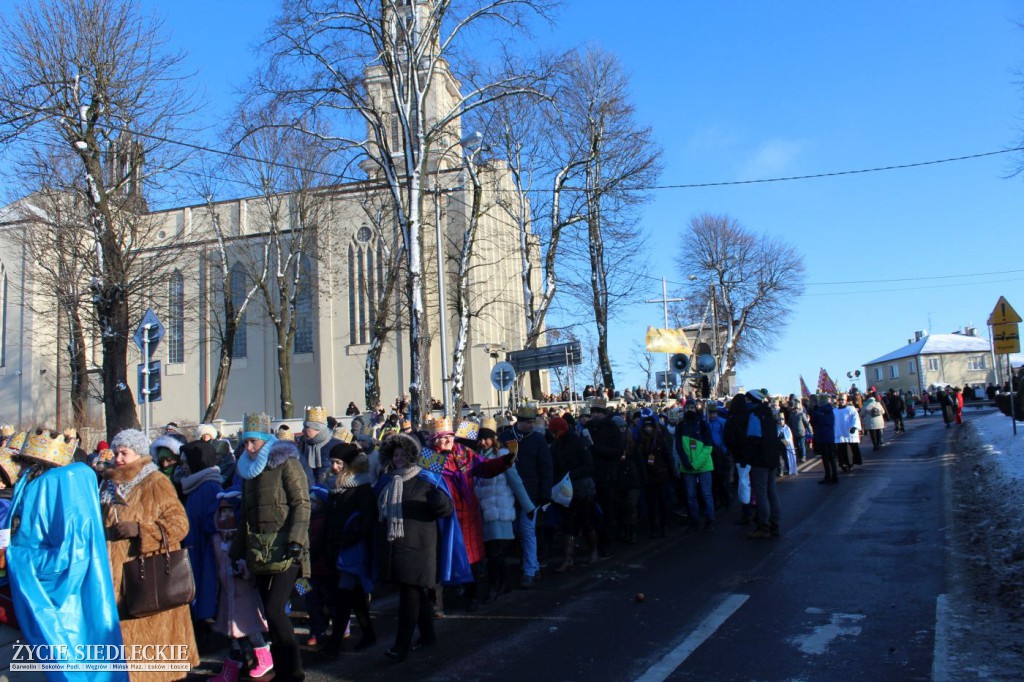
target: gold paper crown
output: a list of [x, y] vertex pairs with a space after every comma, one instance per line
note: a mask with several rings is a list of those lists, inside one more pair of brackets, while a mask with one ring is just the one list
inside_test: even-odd
[[11, 486], [15, 485], [20, 477], [22, 467], [20, 463], [14, 461], [13, 457], [20, 454], [24, 442], [27, 435], [24, 431], [11, 436], [4, 446], [0, 448], [0, 468], [8, 480]]
[[347, 428], [343, 426], [337, 426], [333, 431], [333, 437], [344, 443], [352, 443], [354, 439], [352, 432]]
[[488, 429], [492, 431], [497, 432], [498, 429], [496, 421], [494, 418], [486, 418], [482, 421], [481, 428]]
[[436, 435], [441, 434], [449, 434], [453, 433], [451, 419], [447, 417], [439, 417], [431, 423], [431, 432]]
[[244, 415], [243, 424], [243, 431], [242, 438], [258, 438], [266, 440], [268, 435], [271, 434], [271, 420], [268, 415], [260, 413], [252, 413]]
[[469, 440], [477, 440], [480, 426], [477, 422], [470, 420], [462, 420], [457, 429], [455, 435], [458, 438]]
[[316, 406], [312, 407], [307, 407], [305, 414], [305, 422], [311, 422], [325, 424], [327, 421], [328, 416], [326, 410], [321, 406]]
[[39, 434], [33, 434], [28, 437], [20, 452], [21, 457], [56, 466], [64, 466], [71, 462], [75, 448], [73, 443], [66, 442], [65, 437], [60, 434], [52, 438], [47, 432]]
[[538, 415], [538, 408], [536, 404], [523, 404], [518, 409], [516, 415], [518, 419], [535, 419]]
[[0, 437], [9, 437], [14, 435], [14, 427], [10, 425], [4, 425], [0, 427]]

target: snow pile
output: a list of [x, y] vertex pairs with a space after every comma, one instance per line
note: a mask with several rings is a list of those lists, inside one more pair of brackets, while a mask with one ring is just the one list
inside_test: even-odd
[[981, 448], [981, 452], [989, 457], [996, 466], [996, 474], [1005, 478], [1008, 484], [1024, 484], [1024, 422], [1017, 422], [1017, 436], [1013, 435], [1012, 421], [1000, 412], [977, 417], [970, 416], [969, 420], [974, 433], [974, 439]]

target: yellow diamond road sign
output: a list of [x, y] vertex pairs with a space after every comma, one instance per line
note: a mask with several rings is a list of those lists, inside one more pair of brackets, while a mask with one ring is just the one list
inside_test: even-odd
[[994, 344], [994, 353], [1001, 355], [1020, 352], [1020, 345], [1019, 332], [1017, 323], [1010, 322], [1001, 324], [993, 325], [992, 332], [992, 336]]
[[1007, 301], [1006, 298], [1001, 296], [998, 301], [988, 320], [989, 325], [996, 325], [1008, 323], [1019, 323], [1023, 321], [1020, 316]]

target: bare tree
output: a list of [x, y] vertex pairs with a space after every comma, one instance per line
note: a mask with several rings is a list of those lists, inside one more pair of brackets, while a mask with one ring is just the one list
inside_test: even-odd
[[108, 436], [139, 423], [127, 373], [127, 349], [133, 330], [129, 317], [132, 298], [140, 294], [152, 280], [142, 276], [157, 270], [144, 251], [155, 243], [154, 222], [146, 218], [143, 185], [156, 182], [147, 169], [168, 169], [178, 165], [169, 155], [179, 152], [163, 141], [182, 138], [178, 122], [190, 115], [189, 98], [182, 90], [177, 71], [181, 55], [166, 53], [160, 24], [143, 17], [135, 0], [44, 0], [23, 5], [0, 25], [0, 140], [17, 144], [23, 151], [46, 146], [67, 150], [76, 160], [78, 180], [74, 188], [81, 193], [87, 208], [86, 228], [91, 240], [90, 291], [102, 345], [102, 391]]
[[702, 214], [692, 218], [684, 234], [677, 263], [682, 274], [696, 277], [687, 296], [691, 312], [700, 311], [701, 318], [706, 319], [713, 290], [720, 343], [711, 343], [713, 351], [717, 345], [715, 378], [731, 372], [741, 360], [755, 358], [759, 352], [771, 348], [803, 290], [804, 272], [803, 258], [794, 247], [776, 237], [755, 234], [727, 215]]
[[614, 55], [594, 47], [566, 56], [564, 79], [554, 95], [558, 109], [557, 133], [562, 139], [561, 144], [585, 162], [573, 175], [576, 189], [582, 197], [585, 218], [573, 264], [568, 269], [576, 271], [576, 278], [566, 286], [591, 309], [597, 332], [596, 349], [603, 385], [614, 389], [613, 367], [608, 351], [608, 325], [620, 306], [634, 299], [638, 280], [634, 273], [644, 268], [642, 230], [637, 228], [637, 207], [649, 198], [649, 190], [660, 174], [660, 152], [650, 128], [638, 125], [628, 89], [628, 79]]
[[654, 367], [654, 358], [653, 354], [647, 351], [643, 344], [638, 343], [634, 345], [633, 354], [635, 365], [644, 375], [645, 379], [644, 388], [649, 391], [652, 389], [652, 384], [656, 375], [656, 371]]
[[406, 290], [409, 303], [407, 326], [410, 344], [410, 399], [413, 419], [418, 421], [422, 412], [425, 335], [423, 232], [424, 177], [437, 167], [457, 165], [458, 159], [443, 159], [444, 150], [454, 149], [460, 137], [459, 119], [470, 110], [502, 97], [533, 89], [532, 79], [513, 75], [474, 84], [463, 94], [452, 70], [457, 67], [460, 44], [491, 24], [516, 34], [523, 31], [525, 15], [544, 12], [545, 0], [380, 0], [379, 4], [340, 3], [335, 0], [292, 0], [272, 30], [267, 41], [274, 55], [268, 74], [260, 83], [262, 91], [278, 98], [307, 120], [328, 119], [338, 128], [331, 137], [304, 126], [303, 130], [354, 154], [371, 177], [385, 182], [394, 204], [396, 221], [406, 262]]

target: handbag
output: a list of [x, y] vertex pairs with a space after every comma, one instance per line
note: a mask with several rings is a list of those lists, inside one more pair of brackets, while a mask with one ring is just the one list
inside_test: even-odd
[[555, 503], [565, 507], [569, 507], [571, 503], [573, 495], [573, 485], [569, 474], [567, 473], [560, 482], [555, 485], [552, 489], [551, 500]]
[[195, 585], [188, 550], [183, 548], [170, 552], [165, 529], [162, 524], [156, 523], [161, 535], [161, 548], [155, 553], [135, 558], [123, 564], [123, 597], [119, 611], [122, 619], [139, 618], [192, 603], [195, 596]]

